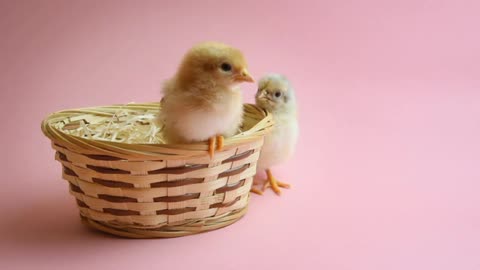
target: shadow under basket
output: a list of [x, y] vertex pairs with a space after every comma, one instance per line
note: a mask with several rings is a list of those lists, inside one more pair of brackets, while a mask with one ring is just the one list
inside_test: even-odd
[[[244, 104], [244, 121], [240, 133], [225, 140], [223, 149], [215, 152], [213, 159], [207, 154], [208, 147], [206, 142], [192, 144], [174, 145], [159, 143], [126, 143], [115, 137], [112, 141], [97, 137], [90, 131], [80, 135], [73, 132], [82, 128], [87, 130], [92, 126], [99, 126], [126, 121], [120, 116], [137, 115], [157, 115], [159, 103], [136, 104], [118, 105], [61, 111], [48, 116], [42, 123], [42, 130], [47, 137], [51, 139], [53, 147], [56, 151], [56, 158], [63, 166], [63, 178], [69, 182], [70, 193], [75, 197], [83, 223], [96, 229], [119, 236], [133, 238], [177, 237], [198, 233], [225, 227], [240, 219], [246, 212], [249, 199], [249, 193], [256, 170], [256, 165], [265, 135], [273, 125], [272, 116], [254, 105]], [[151, 122], [135, 121], [144, 130], [155, 128]]]

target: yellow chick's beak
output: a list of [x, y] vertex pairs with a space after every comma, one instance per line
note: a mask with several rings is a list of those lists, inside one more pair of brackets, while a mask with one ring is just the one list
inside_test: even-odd
[[243, 69], [235, 78], [236, 81], [241, 82], [255, 82], [255, 80], [253, 78], [246, 69]]

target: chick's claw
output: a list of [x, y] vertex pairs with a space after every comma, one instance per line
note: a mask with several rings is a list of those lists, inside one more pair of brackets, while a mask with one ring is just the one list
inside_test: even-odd
[[224, 145], [224, 137], [222, 135], [218, 135], [216, 138], [217, 146], [217, 150], [219, 151], [223, 149]]
[[260, 190], [254, 187], [252, 187], [250, 191], [251, 192], [258, 195], [263, 195], [263, 191]]
[[291, 185], [290, 187], [290, 184], [282, 182], [281, 182], [277, 180], [277, 185], [282, 188], [289, 189], [290, 189]]
[[216, 138], [217, 137], [210, 137], [208, 141], [208, 151], [210, 158], [213, 158], [215, 150]]
[[266, 191], [265, 190], [270, 187], [277, 195], [281, 195], [281, 191], [280, 188], [284, 188], [289, 189], [291, 186], [289, 184], [279, 181], [274, 177], [269, 169], [267, 170], [266, 171], [267, 175], [267, 179], [266, 179], [262, 189], [262, 191]]

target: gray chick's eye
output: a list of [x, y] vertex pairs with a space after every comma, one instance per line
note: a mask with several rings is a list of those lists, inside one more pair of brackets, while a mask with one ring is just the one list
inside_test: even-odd
[[220, 67], [223, 71], [227, 72], [232, 70], [232, 68], [230, 64], [226, 63], [222, 63]]
[[282, 93], [280, 91], [276, 91], [274, 94], [276, 98], [277, 98], [281, 97]]

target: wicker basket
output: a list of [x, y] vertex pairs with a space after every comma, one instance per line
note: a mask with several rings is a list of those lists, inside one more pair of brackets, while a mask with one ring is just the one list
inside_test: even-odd
[[250, 190], [264, 136], [272, 126], [272, 116], [252, 104], [244, 105], [245, 117], [241, 133], [231, 138], [226, 138], [223, 151], [217, 151], [212, 159], [208, 154], [206, 143], [182, 145], [156, 144], [133, 144], [91, 139], [69, 134], [67, 127], [71, 127], [83, 123], [100, 123], [113, 116], [120, 108], [124, 111], [138, 113], [155, 113], [159, 107], [158, 103], [107, 106], [63, 111], [52, 114], [42, 122], [42, 130], [47, 137], [51, 139], [53, 147], [56, 151], [56, 158], [63, 166], [63, 178], [69, 182], [70, 192], [76, 199], [82, 220], [85, 224], [99, 230], [119, 236], [135, 238], [178, 237], [216, 229], [229, 225], [241, 218], [246, 212]]

